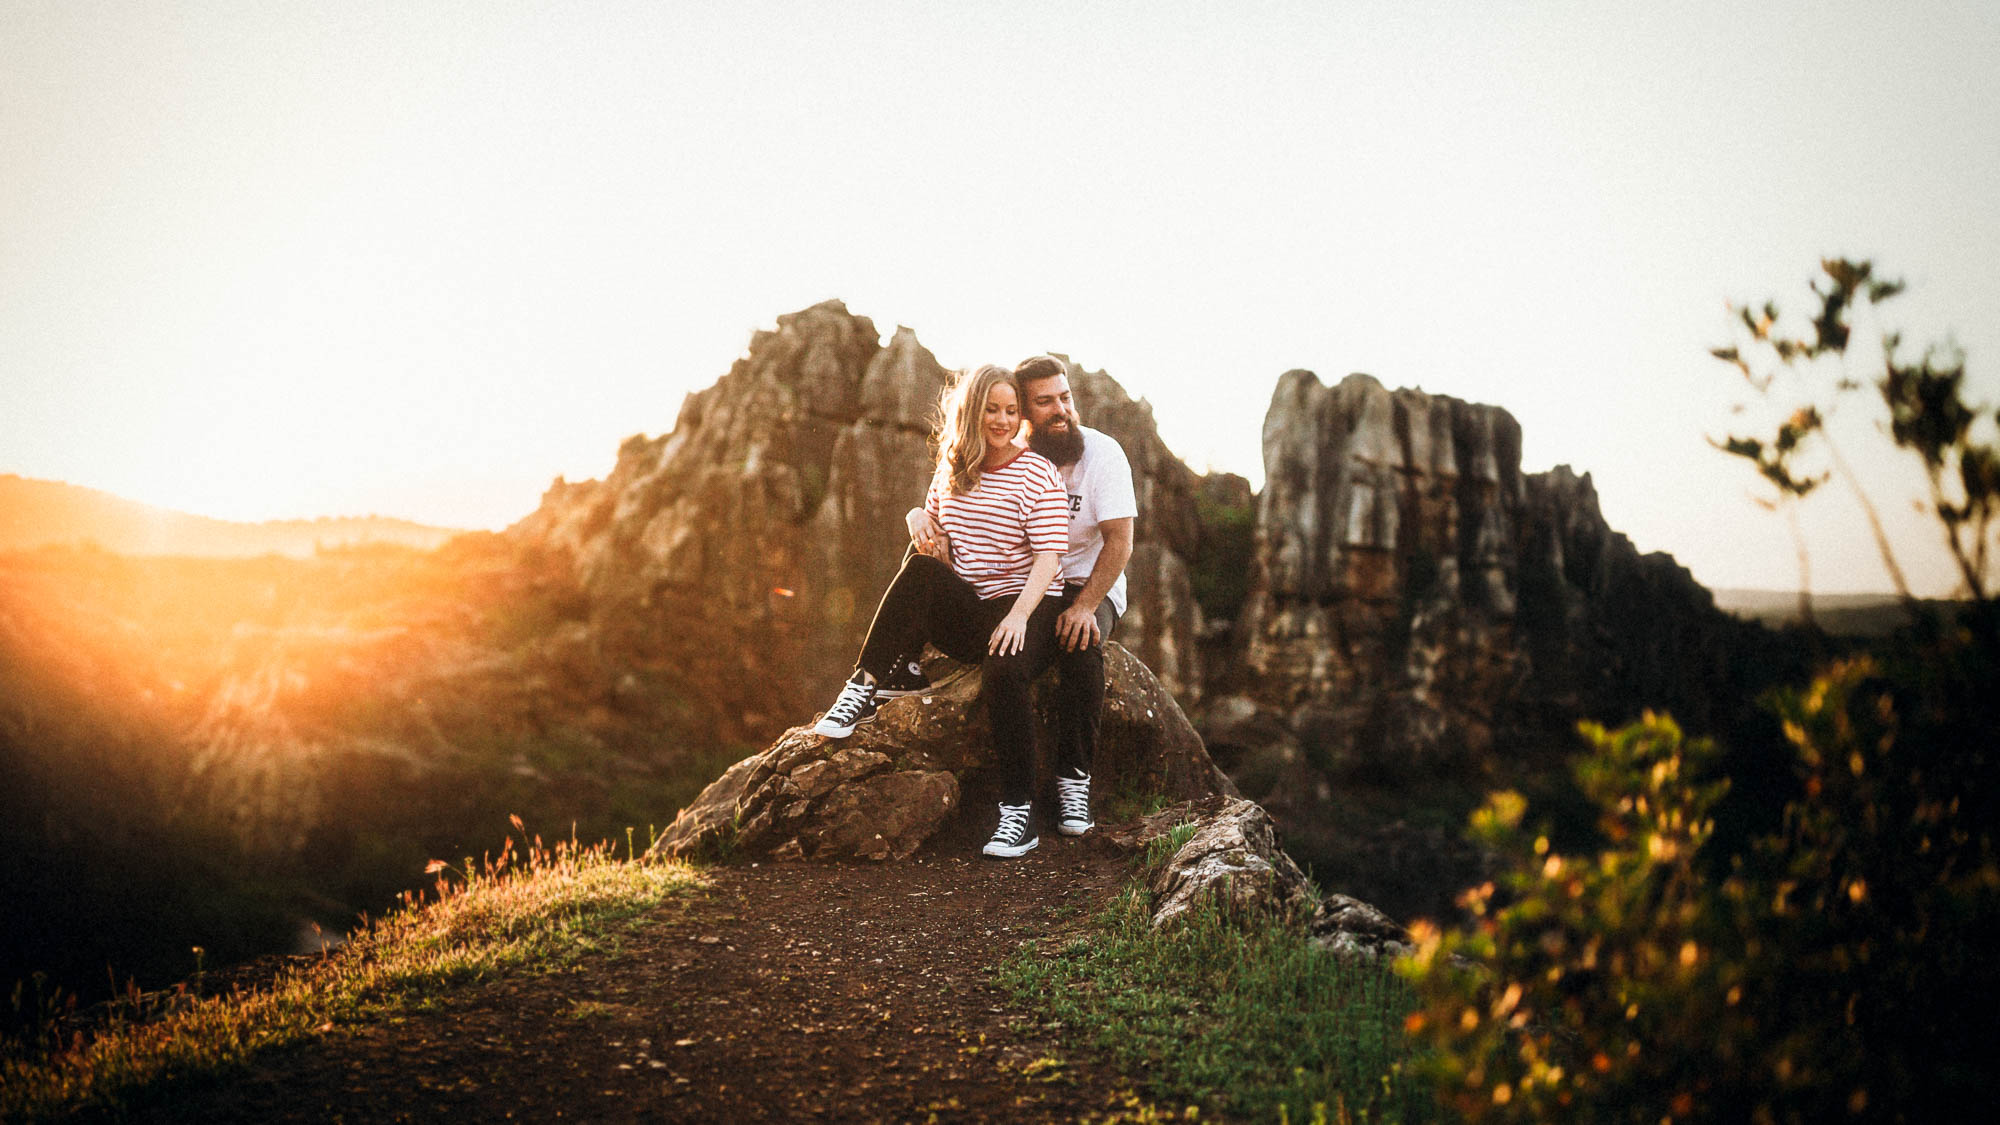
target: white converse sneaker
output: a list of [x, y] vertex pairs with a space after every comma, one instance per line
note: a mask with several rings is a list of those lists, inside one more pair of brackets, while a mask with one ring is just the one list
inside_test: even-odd
[[1074, 779], [1058, 777], [1056, 783], [1058, 802], [1058, 831], [1067, 836], [1080, 836], [1095, 827], [1090, 812], [1090, 777], [1086, 774], [1080, 778]]
[[814, 733], [831, 738], [843, 738], [851, 734], [855, 728], [873, 720], [876, 713], [874, 686], [865, 682], [860, 672], [845, 685], [834, 703], [812, 729]]
[[1002, 858], [1017, 857], [1038, 846], [1039, 838], [1031, 833], [1031, 804], [1014, 805], [1000, 804], [1000, 821], [993, 837], [982, 849], [983, 855]]

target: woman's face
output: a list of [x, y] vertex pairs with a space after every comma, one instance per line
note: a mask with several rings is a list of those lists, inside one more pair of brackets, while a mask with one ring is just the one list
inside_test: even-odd
[[989, 452], [1001, 452], [1003, 447], [1011, 447], [1020, 427], [1020, 418], [1017, 394], [1011, 383], [999, 382], [990, 388], [983, 410], [982, 431]]

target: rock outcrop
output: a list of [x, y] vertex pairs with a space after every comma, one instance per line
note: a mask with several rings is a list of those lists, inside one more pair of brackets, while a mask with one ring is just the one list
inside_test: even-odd
[[1336, 775], [1365, 770], [1396, 777], [1479, 760], [1493, 751], [1498, 733], [1538, 725], [1537, 719], [1662, 705], [1706, 711], [1718, 692], [1718, 655], [1739, 630], [1669, 555], [1641, 555], [1605, 522], [1589, 479], [1563, 466], [1539, 475], [1520, 471], [1520, 427], [1505, 410], [1407, 389], [1391, 391], [1364, 374], [1327, 388], [1310, 372], [1292, 371], [1280, 380], [1264, 425], [1267, 483], [1259, 499], [1253, 584], [1235, 637], [1242, 670], [1233, 701], [1216, 709], [1227, 724], [1242, 725], [1254, 713], [1278, 716], [1308, 756]]
[[[975, 808], [977, 830], [988, 830], [998, 789], [976, 667], [945, 674], [928, 692], [885, 702], [873, 722], [840, 741], [813, 734], [808, 726], [793, 727], [766, 750], [734, 765], [683, 811], [655, 843], [654, 855], [678, 856], [717, 851], [816, 859], [905, 857], [946, 827], [961, 807]], [[1143, 664], [1116, 642], [1106, 645], [1107, 695], [1093, 775], [1101, 801], [1119, 792], [1188, 798], [1235, 791], [1208, 756], [1178, 705]], [[1041, 708], [1039, 746], [1049, 746], [1052, 715]]]
[[1341, 956], [1367, 958], [1404, 955], [1412, 950], [1408, 933], [1385, 914], [1369, 904], [1343, 894], [1318, 895], [1311, 882], [1280, 844], [1271, 818], [1259, 804], [1238, 797], [1216, 796], [1183, 803], [1103, 832], [1109, 846], [1143, 853], [1162, 840], [1169, 847], [1148, 879], [1150, 922], [1156, 928], [1185, 924], [1194, 915], [1209, 911], [1238, 926], [1278, 919], [1305, 927], [1314, 943]]
[[[935, 405], [951, 377], [908, 328], [899, 328], [885, 347], [872, 322], [831, 301], [779, 318], [717, 384], [687, 397], [671, 433], [625, 441], [612, 474], [602, 481], [554, 483], [535, 512], [508, 531], [517, 542], [567, 553], [590, 611], [593, 634], [603, 649], [636, 666], [679, 669], [690, 705], [710, 713], [701, 734], [760, 743], [830, 698], [846, 674], [882, 590], [893, 577], [907, 541], [902, 515], [921, 501], [933, 464], [928, 446]], [[1078, 371], [1073, 384], [1086, 422], [1119, 438], [1133, 464], [1140, 511], [1130, 582], [1133, 601], [1119, 634], [1178, 697], [1199, 698], [1198, 615], [1188, 591], [1186, 559], [1200, 539], [1192, 500], [1195, 477], [1160, 442], [1148, 404], [1134, 401], [1106, 374]]]
[[1264, 800], [1325, 876], [1369, 878], [1390, 862], [1409, 865], [1400, 879], [1458, 886], [1478, 875], [1478, 854], [1448, 834], [1356, 808], [1344, 795], [1356, 789], [1473, 792], [1513, 769], [1557, 766], [1580, 716], [1620, 722], [1646, 707], [1670, 708], [1698, 730], [1711, 726], [1718, 700], [1741, 699], [1746, 634], [1669, 555], [1643, 555], [1604, 522], [1590, 478], [1562, 466], [1540, 475], [1520, 471], [1521, 428], [1505, 410], [1408, 389], [1390, 390], [1363, 374], [1329, 387], [1308, 371], [1291, 371], [1278, 381], [1264, 425], [1265, 488], [1258, 497], [1250, 588], [1200, 718], [1211, 748], [1249, 795]]

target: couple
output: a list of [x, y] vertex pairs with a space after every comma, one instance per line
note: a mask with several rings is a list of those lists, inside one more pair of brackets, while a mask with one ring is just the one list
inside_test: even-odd
[[996, 857], [1017, 857], [1038, 846], [1032, 815], [1034, 725], [1029, 692], [1034, 679], [1052, 663], [1059, 669], [1056, 769], [1059, 832], [1078, 836], [1093, 827], [1089, 805], [1090, 770], [1105, 689], [1103, 647], [1126, 603], [1123, 571], [1132, 549], [1136, 502], [1128, 460], [1116, 440], [1079, 424], [1063, 361], [1038, 355], [1009, 370], [989, 364], [960, 377], [942, 398], [937, 434], [938, 461], [923, 507], [907, 513], [912, 548], [878, 606], [851, 679], [813, 730], [827, 737], [845, 737], [875, 716], [877, 702], [929, 688], [916, 659], [927, 642], [960, 662], [983, 664], [982, 688], [1003, 788], [998, 827], [982, 853]]

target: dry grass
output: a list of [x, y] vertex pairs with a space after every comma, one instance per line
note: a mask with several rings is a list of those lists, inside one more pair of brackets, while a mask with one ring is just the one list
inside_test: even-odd
[[430, 871], [440, 877], [429, 893], [408, 895], [387, 917], [365, 923], [346, 943], [308, 966], [287, 971], [267, 986], [223, 996], [186, 997], [156, 1018], [115, 1017], [98, 1029], [31, 1049], [18, 1043], [0, 1048], [0, 1120], [48, 1120], [89, 1107], [123, 1108], [153, 1101], [184, 1080], [226, 1073], [266, 1049], [301, 1042], [420, 1003], [453, 986], [510, 971], [543, 972], [562, 967], [589, 953], [610, 951], [629, 922], [674, 894], [705, 883], [699, 872], [683, 864], [648, 862], [618, 857], [612, 845], [580, 846], [573, 841], [545, 849], [538, 837], [519, 853], [511, 837], [497, 858], [458, 867], [434, 861]]

